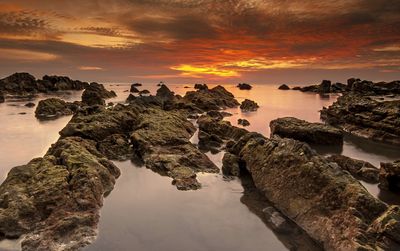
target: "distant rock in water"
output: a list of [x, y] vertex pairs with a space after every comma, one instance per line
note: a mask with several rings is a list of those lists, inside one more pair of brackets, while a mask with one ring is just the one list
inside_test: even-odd
[[378, 183], [379, 169], [368, 162], [351, 158], [346, 156], [340, 155], [331, 155], [326, 158], [328, 161], [337, 163], [342, 169], [347, 171], [351, 174], [356, 178], [371, 183]]
[[319, 123], [312, 123], [292, 117], [284, 117], [270, 121], [271, 135], [278, 135], [287, 138], [291, 138], [305, 142], [315, 144], [332, 145], [339, 144], [343, 144], [343, 132], [337, 128]]
[[241, 110], [247, 112], [252, 111], [256, 111], [259, 107], [257, 103], [251, 100], [247, 99], [246, 99], [241, 103], [240, 108]]
[[137, 87], [139, 87], [143, 85], [140, 83], [134, 83], [130, 86]]
[[136, 88], [137, 87], [132, 84], [130, 88], [130, 92], [133, 93], [139, 93], [139, 90]]
[[106, 90], [102, 84], [99, 84], [95, 82], [92, 82], [85, 90], [82, 95], [82, 102], [88, 105], [105, 105], [105, 99], [116, 97], [116, 93], [114, 91], [110, 91]]
[[[146, 89], [145, 90], [139, 91], [139, 95], [146, 95], [150, 94], [150, 91]], [[161, 84], [160, 86], [162, 86]]]
[[283, 90], [290, 90], [290, 87], [288, 85], [284, 84], [282, 84], [282, 85], [278, 87], [278, 89]]
[[236, 86], [241, 90], [251, 90], [252, 88], [253, 87], [249, 84], [245, 83], [240, 83]]
[[378, 186], [382, 189], [389, 190], [395, 192], [400, 192], [400, 160], [398, 160], [391, 163], [381, 163], [379, 178], [380, 185]]
[[244, 119], [238, 119], [238, 124], [244, 126], [245, 127], [250, 125], [250, 122], [248, 120]]
[[29, 102], [27, 103], [23, 106], [31, 108], [35, 106], [35, 103]]
[[40, 120], [44, 120], [55, 119], [61, 116], [72, 115], [79, 107], [77, 104], [66, 102], [63, 100], [56, 98], [50, 98], [43, 100], [39, 101], [38, 105], [35, 111], [35, 116]]
[[208, 90], [208, 86], [205, 84], [195, 84], [194, 87], [194, 89], [201, 90]]

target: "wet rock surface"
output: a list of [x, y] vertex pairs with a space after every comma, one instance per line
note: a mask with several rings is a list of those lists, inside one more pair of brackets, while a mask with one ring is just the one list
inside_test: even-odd
[[79, 104], [78, 103], [74, 103], [66, 102], [64, 100], [56, 98], [51, 98], [39, 101], [38, 105], [35, 111], [35, 117], [39, 119], [40, 120], [48, 120], [55, 119], [62, 116], [71, 115], [79, 109]]
[[259, 107], [257, 103], [251, 100], [247, 99], [246, 99], [241, 103], [240, 108], [242, 111], [247, 112], [256, 111]]
[[400, 160], [398, 160], [392, 163], [381, 163], [380, 171], [379, 175], [379, 179], [380, 185], [379, 183], [380, 188], [387, 190], [390, 190], [394, 192], [400, 192]]
[[346, 156], [340, 155], [332, 155], [327, 157], [328, 161], [337, 163], [340, 168], [347, 171], [351, 174], [356, 178], [371, 183], [378, 183], [379, 179], [378, 180], [379, 174], [379, 169], [368, 162], [351, 158]]
[[347, 132], [360, 137], [391, 144], [400, 145], [400, 100], [377, 101], [370, 97], [349, 93], [338, 98], [337, 101], [327, 108], [324, 108], [321, 112], [321, 117], [326, 123], [339, 128]]
[[271, 135], [278, 135], [282, 137], [291, 138], [295, 139], [309, 143], [316, 144], [326, 144], [330, 145], [343, 144], [343, 133], [342, 131], [331, 126], [329, 126], [319, 123], [311, 123], [306, 121], [291, 117], [285, 117], [270, 121]]

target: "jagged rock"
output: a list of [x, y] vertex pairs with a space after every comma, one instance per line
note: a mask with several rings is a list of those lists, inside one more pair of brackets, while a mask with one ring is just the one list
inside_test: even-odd
[[199, 126], [199, 130], [202, 131], [206, 132], [211, 135], [215, 135], [224, 140], [228, 140], [232, 139], [237, 140], [242, 136], [247, 133], [247, 130], [246, 130], [242, 128], [233, 127], [230, 123], [230, 122], [217, 119], [213, 118], [212, 117], [203, 115], [199, 118], [197, 122]]
[[217, 136], [216, 135], [210, 134], [201, 130], [200, 129], [198, 134], [199, 142], [199, 148], [203, 150], [212, 150], [217, 151], [219, 150], [215, 150], [223, 145], [223, 140]]
[[233, 108], [231, 107], [236, 107], [240, 104], [238, 102], [231, 93], [227, 91], [223, 86], [217, 86], [211, 89], [205, 89], [194, 91], [190, 91], [186, 93], [186, 94], [180, 102], [182, 102], [182, 106], [190, 106], [190, 104], [204, 111], [217, 110], [228, 107]]
[[208, 86], [205, 84], [195, 84], [194, 87], [194, 89], [199, 90], [208, 90]]
[[244, 119], [238, 119], [238, 124], [244, 126], [245, 127], [250, 125], [250, 122], [248, 120]]
[[56, 98], [51, 98], [39, 101], [38, 105], [35, 111], [35, 117], [39, 119], [40, 120], [44, 120], [55, 119], [62, 116], [71, 115], [76, 111], [78, 110], [78, 106], [75, 104], [66, 102], [63, 100]]
[[343, 144], [343, 133], [342, 131], [331, 126], [326, 125], [319, 123], [312, 123], [292, 117], [284, 117], [270, 121], [271, 135], [278, 135], [282, 137], [291, 138], [295, 139], [309, 143], [316, 144], [334, 144]]
[[45, 75], [42, 80], [38, 80], [38, 87], [41, 92], [53, 91], [66, 90], [82, 90], [88, 86], [88, 83], [79, 81], [80, 80], [72, 80], [68, 77], [62, 76], [51, 76]]
[[379, 183], [380, 181], [379, 187], [386, 190], [390, 190], [395, 192], [399, 192], [400, 190], [400, 160], [398, 160], [392, 163], [381, 163], [380, 171], [379, 176]]
[[281, 85], [277, 88], [280, 90], [290, 90], [290, 87], [288, 85], [284, 84]]
[[330, 92], [339, 93], [343, 93], [347, 91], [348, 90], [347, 85], [340, 83], [335, 83], [331, 85], [331, 89]]
[[222, 113], [218, 111], [212, 110], [213, 111], [209, 111], [208, 110], [207, 115], [213, 118], [214, 119], [218, 120], [222, 120], [224, 117]]
[[165, 101], [170, 101], [174, 99], [175, 98], [175, 94], [165, 85], [161, 85], [161, 87], [157, 90], [156, 95], [158, 97]]
[[97, 151], [95, 142], [77, 137], [72, 137], [60, 140], [50, 148], [44, 157], [34, 159], [26, 165], [13, 168], [9, 173], [7, 178], [0, 187], [0, 231], [5, 237], [16, 238], [25, 235], [21, 245], [23, 250], [75, 250], [87, 245], [95, 239], [97, 226], [99, 218], [99, 210], [103, 202], [103, 196], [112, 190], [116, 179], [120, 174], [118, 168], [104, 157]]
[[28, 73], [15, 73], [5, 78], [0, 80], [0, 91], [2, 91], [6, 93], [23, 95], [26, 93], [36, 93], [38, 88], [37, 83], [35, 77], [31, 75]]
[[24, 105], [25, 106], [31, 108], [35, 106], [35, 103], [29, 102]]
[[239, 177], [240, 175], [240, 168], [239, 163], [240, 159], [235, 155], [228, 152], [226, 152], [223, 157], [222, 162], [222, 173], [225, 175], [230, 176], [234, 176]]
[[327, 93], [331, 92], [331, 81], [329, 80], [323, 80], [319, 86], [318, 88], [318, 92], [321, 93]]
[[340, 155], [332, 155], [327, 157], [328, 161], [337, 163], [341, 169], [345, 170], [352, 174], [355, 178], [363, 180], [370, 183], [378, 183], [379, 169], [374, 166], [368, 162], [351, 158], [346, 156]]
[[109, 159], [114, 160], [118, 160], [120, 161], [129, 159], [132, 155], [133, 152], [131, 147], [130, 146], [128, 137], [122, 134], [112, 134], [100, 142], [99, 141], [98, 147], [99, 151], [103, 154]]
[[88, 105], [105, 105], [105, 99], [116, 97], [116, 95], [114, 91], [110, 91], [106, 90], [102, 84], [97, 84], [99, 83], [92, 82], [85, 90], [82, 95], [82, 102]]
[[369, 97], [348, 93], [338, 98], [337, 101], [327, 108], [324, 108], [321, 112], [321, 117], [326, 123], [339, 128], [347, 132], [355, 135], [361, 137], [392, 144], [400, 145], [400, 100], [384, 101], [378, 101], [374, 100]]
[[236, 86], [241, 90], [251, 90], [252, 88], [253, 87], [249, 84], [245, 83], [240, 83]]
[[[139, 91], [139, 95], [142, 96], [142, 95], [146, 95], [150, 94], [150, 91], [146, 90], [141, 90], [143, 91]], [[163, 85], [158, 85], [161, 86]]]
[[351, 78], [347, 80], [347, 85], [350, 90], [351, 90], [354, 83], [354, 82], [359, 81], [361, 80], [359, 79]]
[[246, 99], [241, 103], [240, 108], [243, 111], [249, 112], [250, 111], [256, 111], [259, 107], [257, 103], [251, 100], [247, 99]]
[[139, 93], [139, 90], [132, 84], [130, 88], [130, 92], [133, 93]]

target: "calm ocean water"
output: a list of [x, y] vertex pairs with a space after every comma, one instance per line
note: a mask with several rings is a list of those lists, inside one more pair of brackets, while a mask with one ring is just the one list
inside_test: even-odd
[[[145, 168], [136, 166], [129, 162], [116, 162], [123, 174], [117, 181], [115, 189], [105, 200], [101, 215], [98, 239], [86, 250], [164, 250], [168, 251], [191, 250], [247, 250], [251, 251], [266, 250], [287, 250], [290, 245], [283, 237], [272, 232], [258, 216], [252, 212], [246, 200], [243, 186], [238, 179], [226, 179], [220, 174], [199, 174], [203, 188], [197, 191], [179, 192], [171, 183], [170, 178], [161, 176]], [[28, 108], [23, 105], [29, 101], [16, 101], [0, 104], [0, 183], [4, 180], [8, 172], [12, 167], [25, 164], [33, 158], [42, 156], [52, 143], [56, 142], [60, 130], [69, 122], [70, 116], [51, 121], [40, 122], [34, 118], [34, 108]], [[277, 90], [277, 85], [254, 85], [251, 91], [238, 90], [234, 85], [224, 85], [240, 101], [249, 98], [261, 105], [257, 112], [242, 113], [239, 108], [226, 110], [234, 115], [226, 119], [236, 126], [238, 118], [246, 118], [251, 124], [247, 129], [269, 136], [269, 122], [277, 117], [292, 116], [314, 122], [319, 121], [319, 110], [335, 101], [338, 95], [323, 96], [295, 91], [287, 91]], [[354, 137], [346, 137], [343, 149], [317, 148], [322, 154], [337, 153], [368, 161], [377, 166], [381, 163], [400, 159], [400, 148], [359, 139]], [[129, 84], [107, 84], [106, 87], [117, 92], [118, 97], [108, 101], [123, 102], [129, 94]], [[366, 188], [374, 195], [389, 203], [398, 203], [396, 196], [389, 193], [381, 193], [377, 186], [363, 183]], [[80, 100], [81, 92], [61, 93], [60, 97], [68, 101]], [[11, 250], [18, 249], [18, 241], [1, 241], [0, 249]], [[167, 84], [172, 90], [181, 95], [193, 88], [184, 88], [185, 85]], [[214, 155], [207, 155], [220, 167], [223, 153]], [[156, 84], [140, 86], [154, 93], [157, 88]], [[36, 103], [41, 99], [48, 97], [40, 96], [30, 102]]]

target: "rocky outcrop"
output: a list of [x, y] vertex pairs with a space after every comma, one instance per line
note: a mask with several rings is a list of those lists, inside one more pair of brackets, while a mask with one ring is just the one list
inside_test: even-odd
[[143, 85], [140, 83], [134, 83], [130, 86], [133, 87], [139, 87]]
[[[138, 94], [141, 96], [144, 95], [149, 95], [150, 93], [150, 91], [148, 90], [142, 90], [141, 92], [140, 90]], [[161, 84], [160, 86], [162, 86]]]
[[249, 84], [245, 83], [240, 83], [236, 86], [241, 90], [251, 90], [252, 88], [253, 87]]
[[234, 176], [239, 177], [240, 175], [240, 161], [239, 157], [231, 153], [227, 152], [226, 152], [223, 157], [222, 162], [222, 173], [225, 175], [230, 176]]
[[270, 121], [271, 135], [278, 135], [282, 137], [291, 138], [299, 140], [305, 142], [313, 144], [334, 145], [339, 144], [343, 144], [343, 133], [342, 131], [331, 126], [326, 125], [319, 123], [311, 123], [306, 121], [291, 117], [285, 117]]
[[368, 162], [351, 158], [346, 156], [340, 155], [331, 155], [326, 158], [328, 161], [337, 163], [340, 168], [347, 171], [356, 178], [370, 183], [378, 183], [379, 169]]
[[280, 90], [290, 90], [290, 87], [288, 85], [284, 84], [281, 85], [277, 88]]
[[13, 168], [9, 173], [7, 178], [0, 187], [0, 233], [7, 238], [16, 238], [25, 234], [22, 244], [22, 250], [77, 250], [93, 241], [96, 235], [96, 230], [99, 218], [99, 210], [103, 202], [103, 196], [112, 190], [116, 179], [120, 174], [118, 168], [97, 151], [95, 142], [77, 137], [69, 137], [60, 140], [52, 146], [43, 158], [34, 159], [26, 165]]
[[35, 111], [35, 117], [39, 119], [40, 120], [46, 120], [55, 119], [59, 117], [64, 116], [71, 115], [79, 109], [79, 105], [77, 103], [73, 103], [65, 102], [65, 101], [58, 98], [50, 98], [43, 100], [39, 101], [38, 105]]
[[49, 76], [45, 75], [42, 80], [36, 80], [36, 78], [28, 73], [15, 73], [5, 78], [0, 80], [0, 91], [13, 95], [25, 95], [37, 93], [44, 93], [56, 91], [67, 90], [80, 90], [84, 89], [87, 85], [87, 83], [76, 80], [72, 80], [68, 77], [56, 76]]
[[194, 87], [194, 89], [199, 90], [208, 90], [208, 86], [205, 84], [195, 84]]
[[130, 88], [130, 92], [133, 93], [139, 93], [139, 91], [133, 83]]
[[326, 123], [339, 128], [347, 132], [357, 136], [377, 141], [399, 145], [400, 145], [400, 100], [386, 101], [378, 101], [366, 96], [357, 95], [351, 93], [338, 97], [337, 101], [327, 108], [324, 108], [321, 112], [321, 117]]
[[248, 120], [244, 119], [238, 119], [238, 125], [241, 125], [245, 127], [250, 125], [250, 122]]
[[394, 192], [400, 192], [400, 160], [399, 160], [392, 163], [381, 163], [380, 171], [379, 176], [379, 183], [380, 181], [379, 187], [386, 190], [390, 190]]
[[199, 128], [200, 131], [203, 131], [211, 135], [215, 135], [224, 140], [239, 140], [243, 135], [247, 133], [247, 130], [240, 128], [232, 126], [229, 122], [203, 115], [197, 121]]
[[268, 139], [259, 134], [253, 133], [248, 133], [235, 144], [229, 148], [229, 152], [237, 156], [253, 178], [254, 184], [280, 211], [308, 233], [313, 239], [322, 244], [326, 250], [365, 250], [390, 249], [390, 245], [394, 245], [400, 241], [400, 235], [397, 230], [400, 226], [400, 209], [396, 206], [389, 206], [374, 197], [355, 179], [349, 173], [342, 170], [338, 165], [328, 162], [324, 157], [320, 156], [306, 144], [292, 139], [283, 139], [276, 137]]
[[257, 103], [251, 100], [247, 99], [246, 99], [241, 103], [240, 108], [241, 110], [247, 112], [256, 111], [259, 107]]
[[105, 99], [116, 97], [116, 93], [114, 91], [110, 91], [106, 90], [102, 84], [97, 84], [99, 83], [92, 82], [85, 90], [82, 95], [82, 102], [88, 105], [105, 105]]

